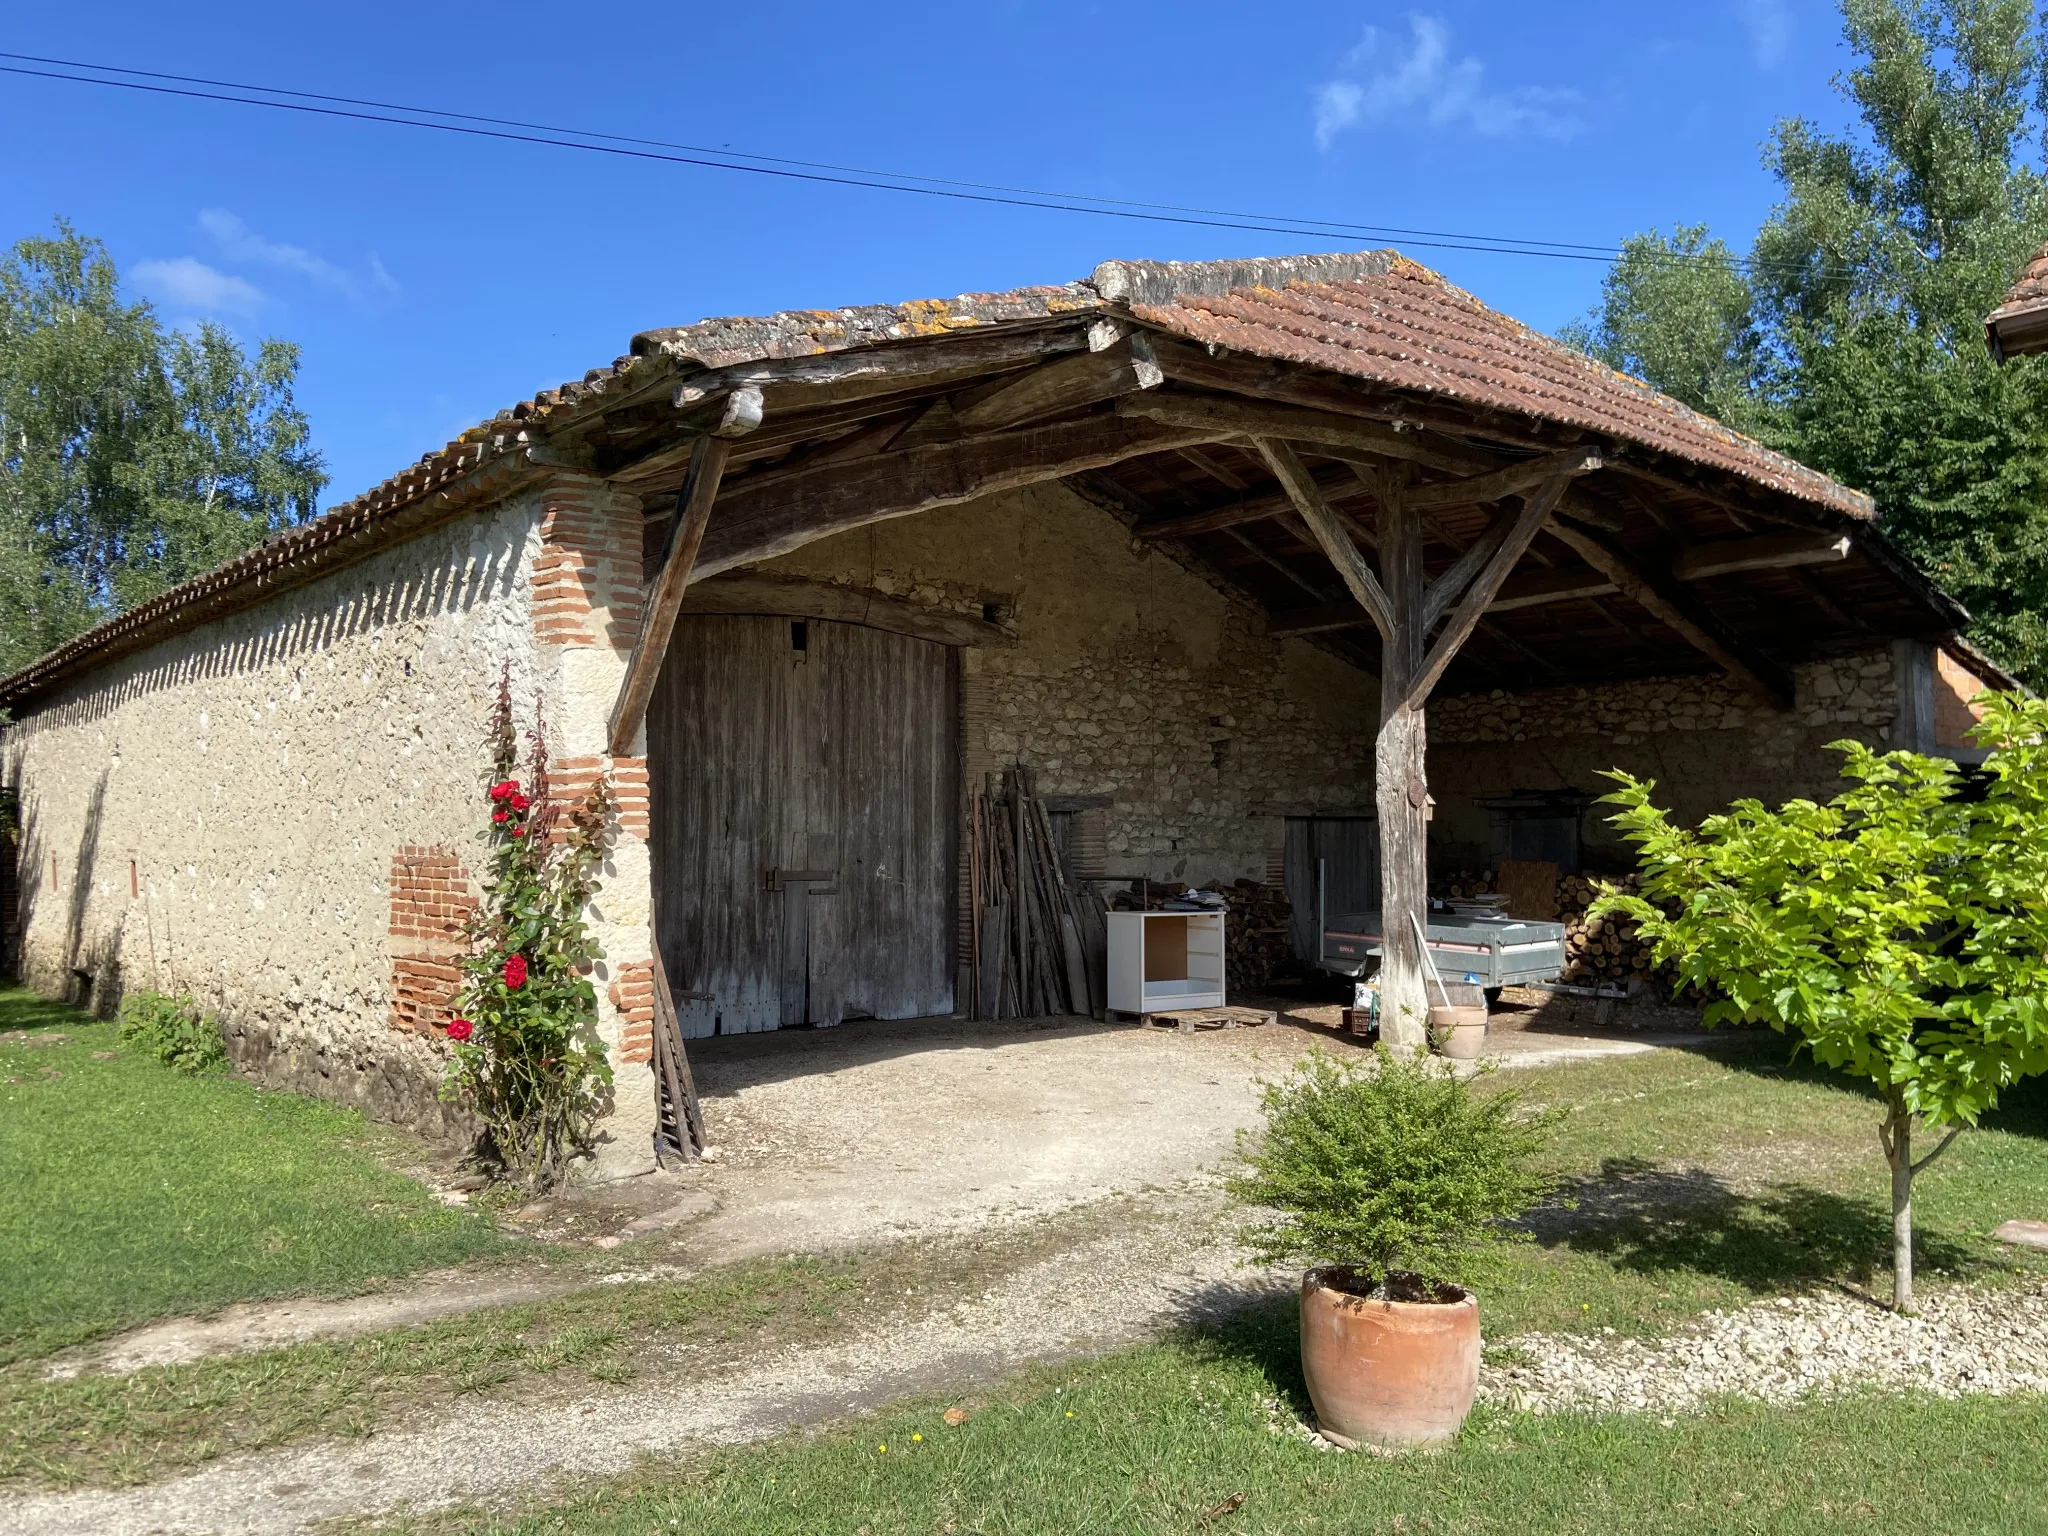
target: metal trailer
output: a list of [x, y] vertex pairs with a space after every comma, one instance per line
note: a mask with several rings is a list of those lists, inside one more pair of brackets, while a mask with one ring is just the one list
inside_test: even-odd
[[[1564, 926], [1560, 923], [1517, 919], [1502, 915], [1432, 911], [1425, 922], [1426, 945], [1444, 982], [1482, 986], [1491, 993], [1505, 986], [1555, 982], [1562, 976], [1566, 958]], [[1323, 924], [1320, 965], [1326, 971], [1356, 980], [1377, 969], [1383, 929], [1380, 911], [1363, 911], [1329, 916]]]

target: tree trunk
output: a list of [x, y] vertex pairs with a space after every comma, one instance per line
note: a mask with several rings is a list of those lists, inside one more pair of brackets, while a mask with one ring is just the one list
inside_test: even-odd
[[1424, 655], [1422, 533], [1419, 513], [1405, 503], [1403, 476], [1384, 471], [1380, 477], [1378, 525], [1381, 579], [1392, 611], [1392, 631], [1382, 646], [1381, 713], [1375, 748], [1376, 799], [1381, 853], [1382, 954], [1380, 1004], [1382, 1038], [1391, 1048], [1417, 1054], [1428, 1050], [1425, 962], [1415, 929], [1427, 922], [1427, 799], [1425, 718], [1421, 702], [1410, 698]]
[[1915, 1170], [1911, 1158], [1911, 1117], [1901, 1088], [1895, 1085], [1889, 1091], [1888, 1117], [1880, 1128], [1880, 1138], [1886, 1152], [1891, 1174], [1894, 1287], [1894, 1310], [1901, 1315], [1914, 1315], [1911, 1189]]

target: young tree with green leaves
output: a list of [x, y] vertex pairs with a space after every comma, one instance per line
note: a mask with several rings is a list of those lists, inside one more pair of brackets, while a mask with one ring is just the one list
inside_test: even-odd
[[[1825, 804], [1795, 799], [1775, 811], [1747, 799], [1689, 831], [1650, 801], [1656, 785], [1616, 771], [1615, 823], [1639, 852], [1642, 894], [1604, 896], [1592, 913], [1626, 913], [1685, 984], [1716, 993], [1704, 1020], [1761, 1022], [1791, 1036], [1821, 1064], [1872, 1082], [1885, 1106], [1878, 1134], [1890, 1168], [1895, 1307], [1913, 1311], [1912, 1180], [2020, 1079], [2048, 1071], [2048, 743], [2048, 701], [1992, 694], [1978, 736], [1990, 751], [1978, 791], [1962, 794], [1956, 768], [1944, 760], [1839, 741], [1851, 787]], [[1926, 1155], [1914, 1159], [1915, 1123], [1943, 1137]]]
[[88, 627], [226, 560], [312, 514], [326, 475], [292, 391], [299, 353], [285, 341], [263, 340], [252, 358], [221, 328], [205, 324], [192, 336], [163, 325], [147, 303], [122, 300], [116, 269], [102, 246], [60, 222], [54, 235], [20, 240], [0, 262], [0, 675], [14, 670]]
[[2027, 0], [1842, 0], [1845, 39], [1857, 61], [1838, 83], [1857, 115], [1853, 131], [1835, 134], [1806, 119], [1779, 123], [1764, 155], [1785, 193], [1743, 259], [1695, 226], [1630, 239], [1590, 319], [1567, 334], [1588, 351], [1873, 496], [1887, 532], [1978, 616], [1983, 645], [2022, 677], [2048, 686], [2048, 362], [2025, 358], [1999, 368], [1983, 344], [1982, 320], [2048, 233], [2048, 187], [2028, 111], [2048, 93], [2043, 27]]

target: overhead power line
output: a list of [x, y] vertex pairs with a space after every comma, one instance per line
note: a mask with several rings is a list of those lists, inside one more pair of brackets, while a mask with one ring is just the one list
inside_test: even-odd
[[[431, 130], [463, 136], [576, 150], [610, 156], [943, 199], [1149, 222], [1320, 238], [1395, 238], [1413, 247], [1611, 264], [1624, 254], [1618, 246], [1357, 223], [1300, 216], [1250, 213], [960, 180], [783, 157], [369, 99], [0, 51], [0, 73], [113, 88], [153, 95], [229, 103], [316, 116]], [[1749, 258], [1671, 252], [1666, 259], [1751, 266]]]

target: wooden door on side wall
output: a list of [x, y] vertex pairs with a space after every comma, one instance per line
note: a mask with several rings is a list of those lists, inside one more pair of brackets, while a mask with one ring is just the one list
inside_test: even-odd
[[707, 996], [709, 1005], [680, 1009], [697, 1033], [738, 1033], [862, 1017], [903, 1018], [949, 1013], [953, 1006], [952, 913], [957, 790], [955, 657], [941, 645], [853, 625], [769, 617], [687, 616], [679, 621], [648, 718], [657, 937], [673, 989]]

